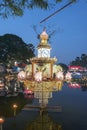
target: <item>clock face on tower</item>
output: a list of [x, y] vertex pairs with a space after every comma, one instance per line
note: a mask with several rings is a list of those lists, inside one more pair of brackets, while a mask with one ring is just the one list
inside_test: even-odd
[[41, 47], [38, 51], [38, 57], [50, 57], [50, 49], [42, 48]]

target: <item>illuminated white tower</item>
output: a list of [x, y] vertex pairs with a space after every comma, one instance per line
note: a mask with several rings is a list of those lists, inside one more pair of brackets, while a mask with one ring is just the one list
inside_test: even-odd
[[49, 43], [48, 42], [48, 33], [47, 35], [45, 28], [44, 30], [40, 35], [40, 42], [38, 46], [37, 45], [38, 51], [38, 57], [46, 57], [50, 58], [50, 52], [51, 48]]
[[[48, 42], [48, 38], [49, 39], [47, 32], [46, 34], [46, 29], [44, 29], [42, 33], [40, 35], [40, 42], [37, 47], [37, 56], [30, 59], [30, 60], [32, 64], [32, 76], [33, 78], [36, 72], [37, 72], [37, 68], [39, 68], [40, 70], [39, 71], [41, 71], [43, 76], [42, 79], [46, 79], [47, 78], [52, 79], [53, 77], [53, 66], [54, 64], [57, 60], [55, 57], [53, 58], [50, 57], [51, 46], [50, 45]], [[42, 68], [45, 68], [44, 73], [43, 70], [41, 70]]]

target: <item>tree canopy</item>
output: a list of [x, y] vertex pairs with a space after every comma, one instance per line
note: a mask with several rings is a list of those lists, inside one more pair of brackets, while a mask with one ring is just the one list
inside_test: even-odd
[[63, 69], [64, 72], [67, 72], [68, 68], [68, 66], [67, 65], [63, 63], [59, 63], [58, 65], [60, 65]]
[[70, 61], [70, 65], [74, 65], [78, 66], [87, 67], [87, 54], [81, 54], [81, 56], [80, 57], [76, 57], [75, 60], [74, 59], [71, 63]]
[[[52, 6], [58, 3], [64, 1], [62, 0], [51, 0], [53, 1], [47, 0], [0, 0], [0, 16], [5, 17], [3, 18], [7, 18], [9, 16], [22, 16], [24, 14], [24, 10], [27, 9], [32, 9], [36, 7], [36, 8], [47, 9], [51, 6]], [[71, 2], [75, 2], [77, 0], [70, 0]]]
[[2, 62], [8, 63], [10, 61], [16, 61], [14, 60], [21, 61], [25, 61], [26, 63], [26, 59], [28, 59], [35, 56], [34, 51], [35, 50], [33, 44], [30, 43], [30, 44], [25, 43], [22, 39], [22, 38], [19, 37], [15, 35], [11, 34], [6, 34], [2, 36], [0, 36], [0, 62], [4, 63]]

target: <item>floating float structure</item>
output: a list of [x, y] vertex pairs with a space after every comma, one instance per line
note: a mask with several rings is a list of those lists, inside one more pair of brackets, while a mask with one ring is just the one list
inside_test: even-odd
[[37, 46], [37, 56], [30, 59], [31, 64], [30, 64], [26, 66], [24, 71], [20, 71], [18, 74], [18, 78], [21, 82], [22, 80], [26, 89], [31, 91], [34, 92], [34, 97], [39, 99], [40, 108], [46, 107], [48, 103], [48, 99], [51, 98], [52, 98], [52, 92], [56, 91], [60, 91], [62, 89], [63, 83], [61, 80], [63, 80], [63, 73], [61, 73], [60, 75], [59, 70], [62, 71], [62, 67], [59, 66], [55, 64], [57, 60], [58, 59], [54, 56], [52, 59], [51, 54], [51, 49], [52, 49], [49, 43], [48, 44], [49, 37], [47, 33], [46, 34], [46, 29], [44, 29], [42, 33], [40, 35], [40, 42]]

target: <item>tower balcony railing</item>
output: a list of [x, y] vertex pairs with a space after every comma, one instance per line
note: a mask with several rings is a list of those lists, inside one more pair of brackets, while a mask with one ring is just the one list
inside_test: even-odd
[[48, 63], [55, 62], [57, 61], [56, 57], [52, 58], [48, 57], [34, 57], [29, 60], [32, 62], [36, 62], [36, 63], [40, 62], [41, 63], [45, 63], [50, 62]]

